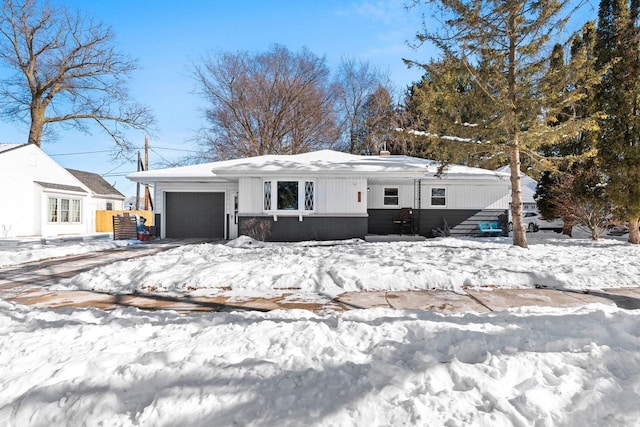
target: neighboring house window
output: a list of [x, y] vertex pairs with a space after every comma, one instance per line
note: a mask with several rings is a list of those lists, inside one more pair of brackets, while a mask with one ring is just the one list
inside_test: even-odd
[[431, 191], [431, 205], [434, 206], [445, 206], [446, 204], [446, 189], [444, 188], [432, 188]]
[[399, 189], [396, 187], [392, 188], [384, 188], [384, 205], [387, 206], [398, 206], [399, 204]]
[[315, 183], [312, 181], [282, 180], [284, 181], [264, 181], [263, 194], [263, 207], [265, 211], [282, 211], [286, 212], [297, 211], [313, 211], [315, 208]]
[[58, 200], [57, 198], [49, 197], [49, 202], [48, 221], [51, 222], [58, 222]]
[[81, 205], [80, 200], [72, 200], [71, 213], [71, 222], [78, 223], [81, 221]]
[[106, 202], [106, 210], [109, 211], [113, 210], [113, 203], [111, 202]]
[[60, 199], [60, 222], [70, 222], [70, 203], [69, 199]]
[[48, 199], [48, 222], [57, 223], [77, 223], [81, 222], [81, 201], [77, 199], [73, 199], [50, 197]]

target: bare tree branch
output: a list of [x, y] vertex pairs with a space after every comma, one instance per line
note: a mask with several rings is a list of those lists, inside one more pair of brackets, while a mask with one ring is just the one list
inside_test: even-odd
[[41, 145], [43, 133], [48, 124], [64, 123], [86, 132], [85, 120], [96, 120], [120, 148], [127, 149], [130, 144], [124, 137], [123, 128], [150, 130], [155, 121], [148, 108], [130, 101], [126, 83], [131, 72], [137, 68], [135, 62], [116, 51], [114, 44], [115, 37], [111, 29], [92, 19], [59, 6], [54, 7], [45, 1], [33, 0], [4, 0], [0, 21], [0, 64], [13, 73], [0, 82], [0, 118], [24, 121], [30, 124], [28, 143]]

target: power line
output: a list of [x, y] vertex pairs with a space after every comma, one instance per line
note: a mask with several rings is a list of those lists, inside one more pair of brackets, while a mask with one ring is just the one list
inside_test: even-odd
[[[115, 150], [101, 150], [97, 151], [75, 152], [67, 153], [63, 153], [47, 154], [52, 157], [57, 156], [85, 155], [89, 154], [108, 153], [113, 153]], [[166, 147], [154, 146], [149, 149], [156, 149], [173, 151], [182, 152], [196, 153], [200, 153], [200, 151], [194, 150], [174, 148]], [[144, 149], [144, 147], [134, 147], [135, 150], [140, 150]], [[155, 153], [158, 154], [160, 157], [160, 153]]]
[[48, 154], [50, 157], [59, 156], [80, 155], [102, 153], [113, 152], [113, 150], [100, 150], [100, 151], [80, 152], [66, 153]]

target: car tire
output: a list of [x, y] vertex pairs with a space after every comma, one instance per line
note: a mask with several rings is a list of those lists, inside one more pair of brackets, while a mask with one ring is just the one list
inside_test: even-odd
[[528, 231], [531, 232], [536, 232], [537, 230], [537, 228], [534, 223], [529, 223], [528, 227]]

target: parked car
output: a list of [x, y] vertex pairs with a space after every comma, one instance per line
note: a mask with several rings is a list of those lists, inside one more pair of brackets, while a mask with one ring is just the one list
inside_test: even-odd
[[560, 218], [546, 219], [541, 214], [538, 218], [538, 229], [550, 229], [558, 233], [562, 232], [564, 225], [564, 221]]
[[629, 231], [628, 226], [625, 224], [610, 224], [607, 228], [607, 233], [608, 235], [617, 236], [621, 236], [628, 233]]
[[[525, 228], [527, 232], [536, 232], [541, 229], [549, 229], [553, 230], [557, 232], [561, 232], [563, 228], [564, 224], [562, 219], [547, 219], [542, 216], [539, 212], [535, 211], [523, 211], [523, 220]], [[512, 231], [513, 227], [512, 222], [509, 222], [509, 230]]]
[[[607, 228], [607, 233], [608, 235], [617, 236], [621, 236], [629, 233], [629, 230], [628, 223], [625, 223], [621, 224], [610, 224]], [[639, 230], [640, 232], [640, 227]]]
[[[523, 220], [526, 231], [531, 232], [537, 232], [539, 228], [539, 221], [540, 213], [533, 211], [523, 211]], [[513, 231], [513, 223], [509, 221], [509, 231]]]

